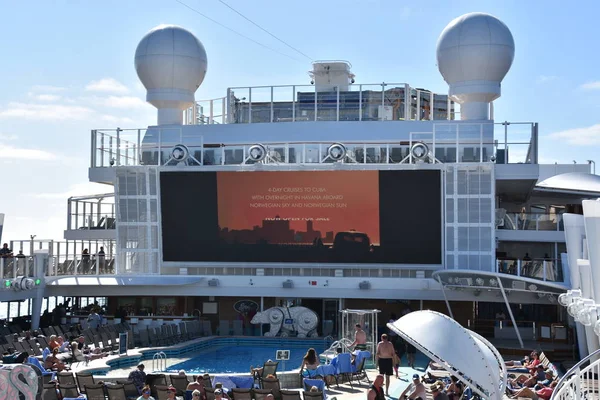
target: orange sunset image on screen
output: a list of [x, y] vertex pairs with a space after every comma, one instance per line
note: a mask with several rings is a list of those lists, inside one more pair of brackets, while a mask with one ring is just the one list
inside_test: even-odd
[[380, 241], [379, 224], [379, 180], [377, 171], [321, 171], [291, 172], [286, 171], [262, 172], [217, 172], [219, 236], [228, 243], [261, 244], [294, 244], [329, 245], [343, 240], [362, 241], [378, 246]]

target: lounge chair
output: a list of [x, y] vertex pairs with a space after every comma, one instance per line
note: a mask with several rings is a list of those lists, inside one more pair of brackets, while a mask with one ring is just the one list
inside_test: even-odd
[[262, 381], [263, 377], [265, 378], [270, 375], [277, 377], [276, 374], [279, 362], [268, 361], [263, 364], [262, 370], [253, 370], [253, 376], [256, 384], [256, 380], [262, 388]]

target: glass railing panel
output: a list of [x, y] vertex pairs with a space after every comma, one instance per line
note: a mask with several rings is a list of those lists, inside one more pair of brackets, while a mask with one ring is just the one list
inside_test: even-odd
[[526, 213], [506, 213], [498, 229], [511, 230], [548, 231], [564, 231], [564, 226], [562, 216], [561, 214], [548, 214]]
[[292, 86], [281, 86], [279, 87], [273, 87], [273, 99], [272, 122], [293, 122], [295, 119], [295, 106], [296, 98], [295, 92], [296, 88]]
[[243, 146], [226, 146], [224, 149], [224, 164], [229, 165], [240, 164], [244, 162], [247, 155], [247, 149]]
[[268, 123], [272, 122], [272, 94], [271, 87], [253, 87], [251, 90], [251, 123]]
[[325, 157], [319, 144], [306, 144], [303, 149], [304, 153], [304, 163], [320, 163], [323, 158]]
[[529, 158], [530, 146], [532, 141], [533, 123], [515, 123], [505, 122], [494, 124], [494, 140], [496, 144], [496, 163], [500, 164], [517, 163], [526, 163], [530, 162]]
[[564, 273], [562, 268], [562, 264], [559, 259], [543, 258], [545, 259], [514, 259], [507, 258], [503, 259], [497, 259], [497, 271], [495, 272], [506, 274], [552, 282], [564, 282]]

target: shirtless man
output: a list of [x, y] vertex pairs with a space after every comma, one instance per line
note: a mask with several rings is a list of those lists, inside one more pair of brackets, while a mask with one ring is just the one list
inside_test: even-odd
[[385, 375], [386, 380], [385, 384], [386, 388], [386, 396], [389, 396], [389, 392], [390, 376], [393, 375], [393, 357], [395, 350], [393, 344], [389, 342], [387, 333], [381, 336], [382, 341], [378, 343], [376, 353], [376, 359], [378, 363], [379, 368], [379, 372], [381, 375]]
[[360, 324], [356, 324], [355, 327], [355, 338], [354, 342], [350, 345], [350, 347], [354, 346], [354, 350], [366, 350], [366, 343], [367, 337], [366, 332], [362, 329]]

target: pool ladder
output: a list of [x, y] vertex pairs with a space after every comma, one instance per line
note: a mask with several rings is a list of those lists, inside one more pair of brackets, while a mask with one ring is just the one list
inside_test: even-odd
[[152, 360], [152, 368], [153, 372], [160, 371], [165, 371], [166, 369], [166, 363], [167, 357], [165, 353], [161, 351], [154, 354]]

